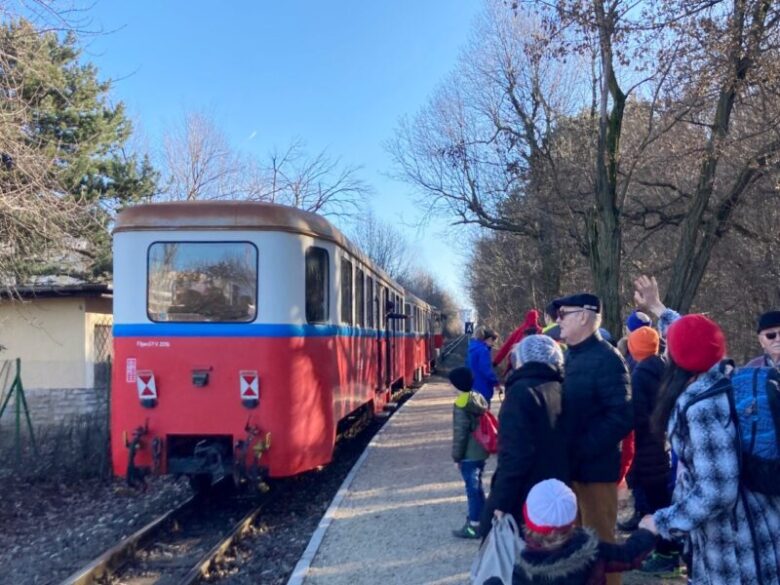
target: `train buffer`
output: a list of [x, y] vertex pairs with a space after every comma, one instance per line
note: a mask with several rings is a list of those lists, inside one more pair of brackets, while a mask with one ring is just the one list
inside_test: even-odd
[[[466, 502], [463, 482], [451, 458], [452, 422], [452, 405], [457, 393], [445, 379], [434, 378], [398, 410], [375, 438], [342, 485], [289, 580], [288, 585], [450, 584], [467, 582], [470, 567], [480, 541], [457, 539], [451, 533], [465, 522]], [[487, 472], [483, 482], [488, 488], [489, 478]], [[490, 460], [487, 468], [494, 468], [495, 462]]]

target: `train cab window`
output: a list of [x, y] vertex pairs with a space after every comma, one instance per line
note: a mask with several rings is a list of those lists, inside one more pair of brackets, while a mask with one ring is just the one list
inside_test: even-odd
[[351, 325], [353, 324], [353, 267], [352, 262], [342, 258], [341, 267], [341, 322]]
[[364, 283], [364, 273], [361, 269], [356, 269], [355, 278], [355, 316], [356, 324], [361, 327], [365, 327], [365, 306]]
[[251, 322], [257, 317], [258, 273], [258, 250], [251, 242], [155, 242], [148, 248], [147, 315], [152, 322]]
[[368, 328], [373, 329], [375, 328], [375, 310], [374, 287], [374, 279], [368, 275], [366, 278], [366, 324]]
[[305, 259], [305, 288], [306, 318], [308, 323], [320, 323], [329, 321], [329, 256], [327, 250], [317, 247], [309, 247], [306, 252]]

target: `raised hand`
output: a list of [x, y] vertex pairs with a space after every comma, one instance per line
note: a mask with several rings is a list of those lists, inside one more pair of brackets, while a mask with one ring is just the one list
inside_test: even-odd
[[666, 308], [660, 300], [659, 288], [655, 277], [643, 275], [634, 281], [634, 285], [635, 289], [634, 296], [635, 303], [646, 310], [653, 313], [659, 318], [661, 314]]

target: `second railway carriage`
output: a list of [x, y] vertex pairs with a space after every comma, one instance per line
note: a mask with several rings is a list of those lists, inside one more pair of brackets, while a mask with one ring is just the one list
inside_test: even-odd
[[146, 472], [184, 474], [202, 483], [233, 473], [238, 478], [291, 476], [331, 461], [338, 423], [355, 412], [380, 410], [391, 397], [391, 389], [414, 381], [429, 373], [434, 357], [435, 309], [409, 294], [369, 260], [323, 217], [284, 206], [250, 202], [180, 202], [131, 206], [118, 215], [114, 232], [114, 325], [115, 363], [111, 396], [112, 454], [115, 473], [137, 482]]

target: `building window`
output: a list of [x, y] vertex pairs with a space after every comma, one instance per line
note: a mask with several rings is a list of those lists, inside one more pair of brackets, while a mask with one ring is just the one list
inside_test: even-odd
[[353, 266], [351, 262], [342, 258], [341, 269], [341, 322], [351, 325], [354, 323], [353, 318]]
[[365, 327], [365, 308], [364, 285], [364, 273], [361, 269], [356, 269], [355, 278], [355, 313], [356, 324], [361, 327]]
[[257, 316], [257, 291], [258, 257], [257, 248], [250, 242], [156, 242], [149, 247], [148, 258], [147, 314], [150, 320], [157, 322], [252, 322]]
[[305, 258], [306, 318], [308, 323], [320, 323], [327, 322], [329, 318], [329, 256], [327, 250], [317, 247], [308, 247]]

